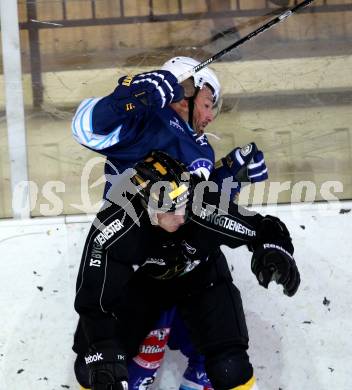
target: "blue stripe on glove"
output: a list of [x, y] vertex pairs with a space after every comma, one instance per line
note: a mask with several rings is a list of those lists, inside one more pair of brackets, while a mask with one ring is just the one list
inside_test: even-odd
[[252, 183], [260, 182], [265, 180], [268, 179], [268, 171], [265, 163], [264, 156], [263, 152], [258, 150], [247, 167], [247, 174], [250, 181]]

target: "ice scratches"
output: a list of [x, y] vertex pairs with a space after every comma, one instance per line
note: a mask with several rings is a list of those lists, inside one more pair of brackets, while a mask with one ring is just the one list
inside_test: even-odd
[[1, 244], [6, 241], [17, 238], [31, 235], [42, 235], [46, 233], [44, 232], [34, 232], [30, 233], [27, 233], [16, 235], [0, 240], [0, 244]]
[[62, 24], [60, 24], [52, 22], [42, 21], [34, 19], [30, 19], [30, 21], [34, 23], [38, 23], [43, 24], [56, 26], [61, 27], [64, 25]]
[[56, 73], [58, 72], [54, 72], [52, 73], [62, 86], [70, 92], [72, 92], [75, 90], [69, 87], [69, 86], [65, 84], [61, 77]]
[[[41, 116], [39, 115], [37, 116], [41, 118], [44, 116], [43, 113], [48, 115], [45, 116], [49, 117], [49, 120], [53, 118], [56, 119], [63, 120], [67, 120], [71, 121], [74, 112], [70, 109], [67, 109], [55, 107], [49, 104], [43, 104], [41, 108], [42, 108]], [[47, 118], [42, 118], [45, 119]]]

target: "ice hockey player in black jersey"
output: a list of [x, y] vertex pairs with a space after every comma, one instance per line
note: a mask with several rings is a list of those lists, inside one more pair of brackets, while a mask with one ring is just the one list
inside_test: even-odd
[[[124, 207], [113, 205], [100, 211], [87, 237], [77, 282], [76, 309], [79, 313], [88, 343], [88, 351], [85, 359], [91, 374], [92, 390], [123, 389], [128, 387], [127, 361], [137, 354], [139, 345], [163, 312], [171, 307], [176, 306], [190, 333], [193, 345], [205, 358], [205, 367], [214, 389], [257, 389], [247, 351], [248, 345], [248, 335], [239, 291], [233, 284], [226, 260], [219, 250], [220, 244], [234, 248], [246, 244], [252, 251], [252, 269], [261, 285], [266, 286], [273, 280], [283, 285], [285, 294], [292, 296], [299, 286], [299, 275], [293, 256], [293, 246], [287, 227], [275, 217], [244, 212], [231, 201], [228, 206], [228, 212], [224, 215], [224, 209], [219, 209], [220, 193], [198, 191], [198, 179], [188, 174], [186, 167], [163, 153], [155, 152], [136, 165], [136, 175], [132, 178], [139, 191], [126, 196], [126, 206], [129, 202], [135, 210], [138, 220], [131, 218]], [[161, 180], [169, 184], [163, 187], [163, 191], [155, 192], [153, 187]], [[132, 267], [133, 263], [141, 266], [135, 273]], [[165, 203], [169, 212], [165, 212]]]

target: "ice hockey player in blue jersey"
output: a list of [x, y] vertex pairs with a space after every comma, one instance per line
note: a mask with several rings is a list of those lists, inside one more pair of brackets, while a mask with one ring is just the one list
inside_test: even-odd
[[[162, 69], [135, 76], [125, 76], [120, 79], [117, 87], [113, 93], [103, 98], [84, 100], [79, 107], [72, 123], [72, 129], [75, 139], [81, 144], [106, 156], [107, 160], [105, 171], [108, 177], [131, 167], [149, 152], [156, 149], [165, 151], [171, 156], [182, 161], [193, 171], [202, 173], [207, 180], [214, 166], [214, 153], [203, 130], [213, 119], [213, 105], [219, 103], [220, 85], [214, 73], [210, 69], [205, 69], [197, 73], [193, 83], [188, 82], [190, 91], [178, 84], [177, 79], [169, 70]], [[170, 61], [177, 62], [178, 69], [185, 60], [179, 58]], [[191, 127], [189, 123], [195, 123]]]
[[[158, 149], [166, 152], [172, 157], [185, 163], [190, 171], [206, 179], [210, 178], [220, 184], [225, 179], [229, 177], [238, 182], [255, 182], [267, 179], [267, 170], [262, 152], [258, 150], [255, 144], [250, 144], [243, 148], [236, 148], [225, 157], [219, 161], [216, 167], [214, 152], [205, 135], [205, 127], [212, 122], [220, 104], [220, 84], [214, 72], [208, 68], [204, 68], [182, 84], [178, 84], [177, 77], [200, 63], [188, 57], [175, 57], [166, 62], [161, 69], [132, 76], [128, 75], [120, 78], [117, 88], [110, 95], [100, 98], [85, 99], [78, 108], [72, 123], [73, 136], [82, 145], [107, 157], [105, 168], [107, 180], [104, 193], [105, 199], [110, 199], [110, 189], [117, 177], [144, 157], [152, 150]], [[147, 389], [148, 381], [144, 381], [145, 387], [133, 387], [133, 373], [130, 377], [130, 388]], [[231, 188], [229, 196], [233, 197], [239, 189], [240, 183]], [[207, 380], [205, 375], [194, 375], [195, 378]], [[194, 388], [198, 388], [206, 382], [198, 382]], [[192, 369], [188, 374], [192, 377]], [[138, 386], [142, 386], [140, 381]]]
[[[206, 127], [214, 118], [214, 112], [220, 103], [220, 83], [212, 70], [204, 68], [179, 86], [176, 77], [200, 63], [188, 57], [176, 57], [165, 63], [161, 70], [153, 71], [139, 75], [122, 77], [113, 93], [105, 97], [86, 99], [79, 106], [72, 122], [73, 137], [81, 144], [107, 157], [105, 172], [108, 179], [115, 177], [117, 173], [122, 173], [125, 169], [130, 168], [152, 150], [163, 150], [171, 156], [185, 163], [190, 171], [204, 176], [207, 180], [214, 167], [214, 152], [204, 132]], [[267, 178], [266, 167], [262, 155], [255, 150], [249, 150], [246, 155], [258, 159], [247, 180], [254, 182]], [[229, 165], [227, 176], [234, 176], [233, 171]], [[105, 197], [110, 186], [107, 181]], [[218, 181], [215, 173], [213, 180]], [[243, 160], [242, 165], [248, 167]]]

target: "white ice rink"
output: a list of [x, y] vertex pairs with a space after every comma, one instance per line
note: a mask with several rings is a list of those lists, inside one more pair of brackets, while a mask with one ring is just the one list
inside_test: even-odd
[[[261, 390], [352, 390], [352, 330], [351, 317], [352, 299], [351, 295], [352, 277], [351, 257], [352, 249], [352, 202], [346, 202], [330, 206], [318, 205], [280, 206], [275, 209], [262, 209], [262, 213], [275, 213], [286, 222], [293, 235], [296, 250], [295, 255], [301, 274], [302, 282], [299, 292], [292, 299], [283, 295], [279, 286], [273, 286], [266, 290], [260, 287], [250, 269], [250, 254], [245, 250], [224, 250], [233, 268], [234, 279], [242, 293], [250, 336], [250, 353]], [[80, 254], [89, 225], [89, 218], [83, 216], [49, 219], [36, 219], [25, 222], [0, 221], [0, 244], [1, 262], [0, 283], [1, 289], [0, 390], [49, 390], [77, 389], [72, 368], [74, 356], [71, 350], [72, 337], [77, 317], [73, 309], [75, 279], [80, 259]], [[177, 389], [177, 379], [181, 374], [185, 363], [179, 353], [169, 351], [161, 375], [155, 389]]]

